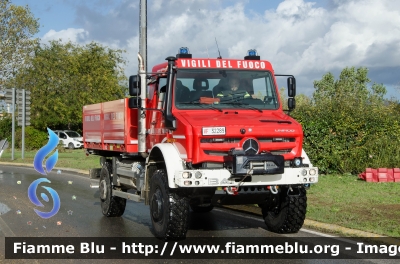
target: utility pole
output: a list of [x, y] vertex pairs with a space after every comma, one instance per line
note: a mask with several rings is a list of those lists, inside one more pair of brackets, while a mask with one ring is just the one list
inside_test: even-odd
[[147, 71], [147, 0], [140, 0], [140, 16], [139, 41], [139, 52], [141, 55], [143, 59], [144, 69], [146, 73]]
[[16, 93], [15, 88], [12, 88], [12, 153], [11, 160], [14, 160], [14, 154], [15, 136], [15, 98], [16, 100], [15, 91]]
[[26, 115], [26, 99], [25, 94], [26, 96], [25, 89], [22, 89], [22, 144], [21, 155], [22, 161], [24, 158], [25, 140], [25, 129], [26, 121], [25, 123]]

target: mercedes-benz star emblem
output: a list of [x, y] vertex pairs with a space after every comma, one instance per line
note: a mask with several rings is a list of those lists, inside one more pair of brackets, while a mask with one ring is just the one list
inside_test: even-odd
[[244, 141], [242, 146], [243, 148], [243, 149], [247, 155], [254, 155], [258, 153], [259, 151], [259, 145], [257, 141], [253, 139], [248, 139]]

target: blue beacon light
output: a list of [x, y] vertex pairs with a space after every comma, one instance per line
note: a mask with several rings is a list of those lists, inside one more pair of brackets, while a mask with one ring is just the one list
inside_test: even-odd
[[181, 47], [180, 49], [179, 47], [178, 54], [177, 53], [176, 58], [192, 58], [192, 53], [191, 55], [188, 47]]
[[248, 50], [248, 56], [257, 56], [257, 50], [255, 49], [252, 49]]
[[186, 47], [181, 47], [179, 50], [179, 54], [189, 54], [189, 49]]

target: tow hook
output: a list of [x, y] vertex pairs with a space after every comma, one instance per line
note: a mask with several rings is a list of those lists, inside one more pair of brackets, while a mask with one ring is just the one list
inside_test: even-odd
[[239, 188], [230, 186], [228, 187], [224, 187], [224, 191], [225, 191], [230, 195], [238, 195], [238, 189]]
[[277, 194], [278, 193], [278, 189], [277, 191], [278, 187], [276, 186], [267, 186], [267, 190], [268, 188], [270, 190], [272, 194]]

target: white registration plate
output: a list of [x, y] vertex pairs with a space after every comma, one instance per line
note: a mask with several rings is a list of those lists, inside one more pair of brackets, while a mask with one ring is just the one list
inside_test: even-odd
[[205, 135], [225, 135], [226, 133], [225, 127], [203, 127], [202, 130], [202, 134]]

